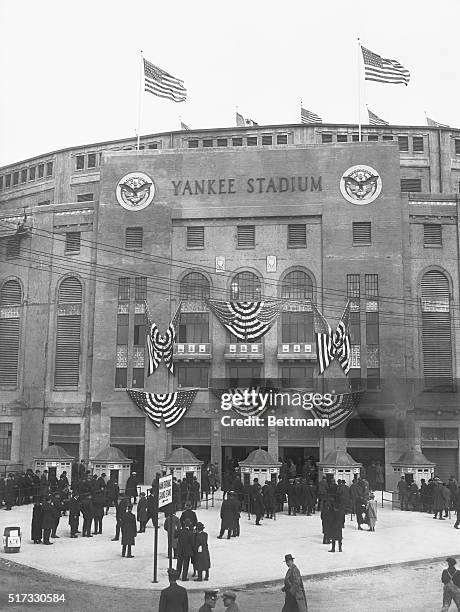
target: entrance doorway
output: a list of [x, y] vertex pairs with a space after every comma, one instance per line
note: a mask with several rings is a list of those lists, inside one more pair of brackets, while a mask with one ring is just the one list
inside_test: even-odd
[[112, 443], [112, 447], [113, 446], [121, 450], [127, 458], [134, 460], [131, 466], [131, 473], [135, 471], [138, 478], [138, 482], [143, 482], [144, 478], [145, 447], [144, 445], [121, 445]]

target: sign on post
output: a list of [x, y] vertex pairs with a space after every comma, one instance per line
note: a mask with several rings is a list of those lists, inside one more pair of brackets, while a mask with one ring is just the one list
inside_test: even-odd
[[167, 475], [159, 478], [158, 501], [158, 507], [159, 509], [167, 505], [172, 503], [172, 475]]

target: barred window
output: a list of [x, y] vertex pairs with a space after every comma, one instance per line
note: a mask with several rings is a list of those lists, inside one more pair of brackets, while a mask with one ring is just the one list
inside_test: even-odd
[[189, 248], [204, 248], [204, 226], [187, 226], [187, 237], [186, 246]]
[[348, 142], [348, 135], [346, 134], [337, 134], [337, 142], [340, 143]]
[[283, 299], [302, 300], [311, 300], [313, 297], [313, 282], [310, 276], [306, 273], [302, 271], [292, 271], [285, 276], [282, 282], [281, 291], [281, 296]]
[[365, 274], [365, 292], [367, 298], [372, 297], [378, 297], [378, 274]]
[[423, 152], [424, 150], [424, 140], [422, 136], [414, 136], [413, 139], [413, 152]]
[[6, 255], [7, 259], [19, 258], [20, 254], [20, 250], [21, 240], [18, 236], [12, 236], [8, 238], [6, 245]]
[[261, 283], [259, 278], [254, 273], [247, 271], [240, 273], [233, 277], [231, 284], [231, 291], [230, 293], [232, 301], [259, 301], [261, 297]]
[[228, 146], [228, 140], [225, 138], [218, 138], [217, 141], [217, 146], [220, 147], [224, 147]]
[[127, 227], [125, 231], [125, 248], [128, 250], [141, 250], [143, 246], [143, 227]]
[[183, 277], [180, 284], [180, 299], [193, 301], [194, 300], [203, 301], [209, 299], [210, 295], [210, 285], [208, 279], [202, 274], [196, 272], [192, 272]]
[[66, 232], [65, 241], [65, 253], [80, 253], [81, 232]]
[[209, 312], [183, 312], [180, 316], [178, 339], [178, 343], [209, 343]]
[[124, 278], [119, 278], [118, 293], [118, 301], [122, 301], [129, 300], [130, 298], [130, 278], [126, 277], [122, 277]]
[[360, 274], [348, 274], [347, 277], [347, 294], [348, 298], [360, 298]]
[[328, 134], [324, 133], [321, 135], [321, 139], [323, 144], [328, 143], [332, 143], [332, 134]]
[[277, 137], [277, 144], [280, 145], [288, 144], [288, 138], [287, 134], [278, 134]]
[[237, 247], [244, 248], [255, 248], [255, 225], [245, 225], [243, 226], [237, 226]]
[[2, 284], [0, 294], [0, 385], [16, 386], [18, 381], [19, 350], [20, 348], [20, 333], [22, 309], [22, 291], [20, 283], [16, 280], [11, 279]]
[[423, 224], [424, 238], [424, 246], [442, 246], [442, 224]]
[[371, 244], [371, 222], [352, 222], [353, 244], [355, 245], [367, 245]]
[[136, 277], [135, 280], [135, 300], [138, 301], [142, 301], [147, 299], [147, 278], [145, 277]]
[[399, 151], [402, 152], [408, 152], [409, 150], [409, 140], [408, 136], [398, 136], [398, 141]]
[[0, 423], [0, 460], [5, 460], [9, 461], [11, 458], [11, 450], [13, 423]]
[[293, 248], [306, 247], [307, 245], [306, 224], [288, 224], [288, 230], [287, 245], [289, 248]]
[[82, 285], [77, 277], [68, 277], [60, 283], [58, 298], [58, 308], [55, 361], [55, 371], [54, 382], [57, 387], [75, 387], [79, 385], [81, 323], [82, 295]]

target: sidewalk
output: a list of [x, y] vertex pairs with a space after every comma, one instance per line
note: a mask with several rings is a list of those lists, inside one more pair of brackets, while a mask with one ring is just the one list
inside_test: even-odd
[[[263, 519], [262, 526], [256, 526], [254, 518], [249, 521], [246, 514], [241, 517], [241, 537], [218, 540], [220, 501], [216, 501], [215, 508], [197, 510], [198, 520], [204, 523], [208, 534], [211, 559], [210, 581], [206, 583], [188, 581], [187, 590], [202, 590], [204, 585], [215, 588], [244, 586], [281, 580], [285, 573], [284, 554], [291, 553], [304, 576], [334, 573], [445, 556], [460, 556], [460, 530], [453, 529], [455, 518], [434, 521], [430, 514], [392, 510], [389, 503], [380, 508], [375, 532], [358, 531], [356, 522], [347, 517], [344, 533], [343, 553], [328, 553], [329, 546], [322, 544], [321, 522], [318, 512], [312, 517], [277, 515], [276, 520]], [[150, 523], [146, 533], [138, 535], [133, 549], [134, 559], [121, 559], [121, 543], [110, 541], [115, 532], [115, 511], [113, 507], [103, 521], [103, 534], [90, 538], [69, 539], [68, 517], [62, 517], [57, 532], [60, 538], [55, 540], [52, 548], [33, 544], [30, 539], [30, 525], [33, 505], [29, 504], [9, 511], [0, 510], [0, 535], [6, 526], [20, 526], [23, 533], [21, 551], [16, 554], [6, 554], [0, 548], [0, 557], [70, 579], [109, 586], [152, 589], [160, 589], [167, 585], [166, 533], [160, 524], [158, 544], [158, 584], [152, 584], [153, 570], [153, 538], [154, 530]]]

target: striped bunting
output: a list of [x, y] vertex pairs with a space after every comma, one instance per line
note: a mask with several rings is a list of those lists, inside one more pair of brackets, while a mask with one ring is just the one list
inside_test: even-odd
[[186, 412], [191, 407], [198, 389], [162, 394], [151, 393], [128, 389], [127, 393], [140, 410], [150, 419], [158, 429], [163, 418], [166, 428], [171, 427], [180, 421]]
[[353, 415], [360, 401], [363, 391], [356, 391], [356, 392], [332, 395], [332, 405], [328, 406], [313, 406], [310, 410], [314, 417], [320, 419], [329, 419], [329, 428], [334, 429], [343, 423]]
[[175, 314], [165, 334], [161, 335], [156, 324], [152, 321], [150, 331], [147, 336], [147, 345], [149, 357], [148, 368], [148, 376], [154, 373], [163, 359], [169, 371], [174, 375], [174, 366], [173, 357], [174, 343], [176, 339], [176, 331], [180, 314], [180, 303]]
[[345, 308], [340, 321], [335, 332], [332, 332], [331, 326], [313, 303], [314, 320], [316, 341], [317, 355], [319, 366], [319, 374], [323, 373], [336, 357], [346, 376], [349, 372], [351, 354], [349, 328], [350, 306], [350, 302], [348, 302]]
[[410, 72], [396, 60], [383, 58], [377, 54], [361, 46], [363, 56], [365, 72], [365, 80], [394, 84], [403, 84], [408, 85], [410, 78]]
[[244, 341], [253, 340], [257, 340], [267, 333], [280, 313], [281, 305], [277, 301], [245, 302], [233, 302], [213, 301], [207, 301], [210, 308], [224, 326], [234, 335], [239, 339]]
[[181, 102], [186, 100], [187, 95], [187, 91], [182, 80], [178, 79], [155, 65], [144, 58], [143, 60], [144, 66], [144, 90], [157, 96], [169, 99], [176, 102]]

